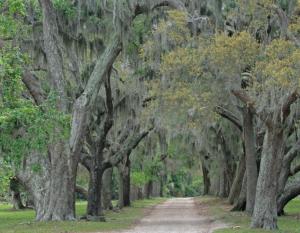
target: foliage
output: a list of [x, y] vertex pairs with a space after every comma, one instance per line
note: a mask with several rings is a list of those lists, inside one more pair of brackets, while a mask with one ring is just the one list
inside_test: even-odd
[[0, 52], [0, 124], [0, 150], [5, 156], [5, 160], [9, 162], [18, 164], [25, 155], [35, 150], [41, 152], [45, 151], [48, 144], [60, 139], [55, 132], [58, 126], [62, 129], [61, 138], [65, 138], [68, 134], [70, 120], [68, 115], [61, 114], [55, 110], [55, 94], [50, 94], [47, 100], [42, 106], [36, 106], [32, 100], [23, 97], [26, 92], [22, 80], [23, 68], [26, 64], [26, 57], [22, 54], [18, 48], [4, 47]]
[[131, 176], [132, 184], [136, 186], [136, 187], [140, 187], [140, 188], [144, 186], [149, 180], [149, 178], [147, 178], [146, 174], [143, 172], [141, 172], [135, 171], [131, 173]]

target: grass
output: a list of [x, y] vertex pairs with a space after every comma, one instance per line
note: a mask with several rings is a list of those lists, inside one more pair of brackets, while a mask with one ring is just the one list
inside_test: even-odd
[[[119, 212], [107, 211], [105, 214], [106, 222], [89, 222], [85, 221], [63, 222], [35, 222], [34, 219], [35, 214], [33, 210], [27, 210], [15, 211], [11, 210], [11, 205], [5, 204], [0, 204], [0, 233], [64, 233], [97, 232], [107, 232], [113, 230], [125, 229], [130, 227], [130, 226], [144, 215], [146, 209], [164, 201], [166, 199], [158, 198], [159, 199], [141, 200], [133, 202], [132, 206], [124, 209]], [[77, 216], [81, 216], [85, 214], [86, 206], [87, 202], [78, 202], [76, 205]]]
[[[200, 199], [201, 202], [207, 204], [209, 207], [211, 214], [215, 216], [223, 222], [228, 223], [230, 227], [227, 229], [216, 230], [214, 233], [262, 233], [271, 232], [266, 230], [254, 229], [249, 228], [251, 218], [247, 214], [239, 212], [230, 212], [231, 206], [227, 204], [224, 200], [214, 198], [206, 197]], [[279, 230], [273, 232], [280, 233], [300, 233], [300, 199], [298, 198], [290, 202], [285, 208], [286, 216], [280, 217], [279, 216], [278, 223]]]

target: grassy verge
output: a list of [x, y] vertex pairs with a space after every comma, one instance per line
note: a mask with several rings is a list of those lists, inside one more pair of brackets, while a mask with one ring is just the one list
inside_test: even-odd
[[[146, 209], [164, 201], [164, 199], [158, 198], [160, 199], [140, 200], [133, 202], [132, 206], [128, 208], [125, 208], [119, 212], [107, 211], [105, 214], [106, 218], [106, 222], [88, 222], [84, 221], [64, 222], [34, 222], [34, 210], [11, 211], [11, 205], [0, 204], [0, 233], [58, 233], [101, 232], [107, 232], [113, 230], [128, 228], [144, 215]], [[86, 207], [86, 202], [77, 202], [76, 207], [77, 215], [79, 216], [84, 215]]]
[[[271, 231], [267, 231], [255, 229], [249, 229], [250, 222], [250, 218], [247, 214], [239, 212], [230, 212], [231, 206], [225, 203], [226, 201], [214, 198], [204, 197], [199, 200], [199, 201], [208, 205], [211, 214], [216, 217], [223, 222], [228, 224], [231, 227], [227, 229], [217, 230], [213, 233], [265, 233]], [[295, 199], [289, 203], [285, 209], [286, 216], [280, 217], [278, 221], [279, 230], [273, 232], [280, 233], [300, 233], [300, 199]]]

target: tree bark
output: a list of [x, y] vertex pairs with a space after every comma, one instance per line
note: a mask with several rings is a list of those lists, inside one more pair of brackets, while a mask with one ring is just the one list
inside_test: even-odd
[[231, 211], [244, 211], [246, 207], [246, 203], [247, 187], [247, 178], [246, 171], [243, 178], [243, 179], [241, 191], [240, 190], [239, 196]]
[[109, 210], [113, 209], [112, 200], [112, 178], [113, 168], [110, 168], [106, 170], [103, 175], [102, 196], [102, 203], [103, 209], [108, 210]]
[[283, 129], [274, 126], [272, 127], [267, 127], [267, 131], [265, 136], [260, 167], [260, 171], [257, 184], [257, 188], [255, 205], [251, 225], [252, 228], [263, 228], [268, 230], [272, 230], [277, 229], [277, 196], [279, 172], [281, 167], [282, 162], [283, 140]]
[[255, 201], [256, 189], [258, 174], [256, 156], [255, 134], [254, 130], [253, 119], [253, 114], [248, 107], [244, 107], [243, 111], [244, 127], [244, 138], [246, 157], [246, 163], [247, 185], [247, 194], [246, 207], [246, 211], [251, 214], [253, 213]]
[[234, 202], [237, 198], [238, 199], [242, 189], [243, 181], [246, 169], [245, 154], [246, 153], [243, 153], [240, 158], [239, 164], [237, 169], [235, 178], [231, 187], [229, 195], [228, 200], [230, 204], [234, 204]]
[[148, 181], [145, 187], [145, 197], [148, 199], [150, 199], [152, 194], [153, 185], [153, 181], [151, 180], [149, 181]]
[[210, 194], [210, 187], [211, 183], [210, 182], [209, 171], [206, 167], [204, 163], [202, 161], [202, 165], [203, 179], [204, 187], [203, 191], [203, 195], [207, 195]]
[[119, 208], [130, 206], [130, 161], [128, 158], [124, 165], [122, 163], [118, 166], [119, 168], [119, 198], [118, 202], [119, 204]]
[[87, 217], [88, 220], [97, 221], [105, 221], [104, 215], [102, 207], [101, 198], [102, 178], [104, 171], [101, 167], [102, 166], [96, 166], [90, 173], [90, 178], [88, 196]]

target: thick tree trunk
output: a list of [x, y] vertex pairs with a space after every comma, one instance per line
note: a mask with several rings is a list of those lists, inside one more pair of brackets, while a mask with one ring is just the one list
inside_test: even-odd
[[[36, 215], [36, 221], [51, 221], [75, 220], [75, 193], [76, 169], [77, 167], [73, 160], [69, 161], [68, 150], [64, 149], [68, 146], [63, 141], [54, 145], [49, 149], [48, 156], [44, 156], [36, 153], [33, 153], [25, 158], [24, 159], [22, 165], [22, 169], [19, 169], [17, 176], [20, 181], [30, 193], [33, 199]], [[32, 166], [36, 166], [38, 164], [41, 169], [37, 172], [32, 172]]]
[[87, 215], [87, 219], [89, 220], [96, 221], [105, 221], [105, 220], [103, 212], [101, 200], [102, 200], [101, 192], [102, 184], [102, 177], [104, 172], [102, 168], [96, 166], [95, 168], [90, 171], [90, 177], [88, 195]]
[[230, 204], [234, 204], [234, 201], [238, 199], [239, 195], [241, 192], [242, 187], [243, 183], [243, 180], [245, 173], [246, 166], [245, 161], [245, 153], [243, 153], [240, 158], [239, 164], [238, 167], [235, 178], [231, 187], [229, 195], [228, 200]]
[[283, 130], [272, 125], [272, 126], [267, 128], [267, 131], [265, 136], [259, 175], [257, 185], [257, 190], [256, 195], [255, 206], [252, 219], [251, 227], [256, 228], [263, 228], [268, 230], [272, 230], [277, 228], [277, 198], [278, 182], [279, 174], [282, 162], [283, 138]]
[[75, 196], [76, 176], [76, 172], [77, 166], [70, 162], [68, 156], [65, 152], [65, 147], [68, 146], [63, 143], [58, 143], [52, 147], [50, 152], [51, 158], [49, 165], [49, 177], [44, 177], [50, 181], [40, 185], [42, 185], [44, 189], [44, 196], [42, 193], [38, 194], [42, 190], [34, 190], [34, 199], [36, 211], [36, 218], [38, 221], [61, 220], [75, 220]]
[[245, 172], [243, 179], [241, 190], [239, 194], [239, 196], [233, 207], [231, 211], [244, 211], [246, 207], [246, 203], [247, 187], [247, 176]]
[[256, 156], [255, 134], [254, 130], [253, 119], [253, 115], [248, 107], [244, 107], [243, 113], [244, 125], [244, 139], [245, 145], [246, 159], [246, 163], [247, 185], [247, 194], [246, 207], [246, 211], [251, 214], [253, 213], [255, 201], [256, 189], [258, 174]]
[[203, 191], [203, 195], [207, 195], [210, 194], [210, 187], [211, 183], [210, 182], [209, 171], [206, 167], [202, 161], [202, 165], [203, 179], [204, 187]]
[[103, 181], [102, 190], [102, 203], [103, 209], [109, 210], [107, 209], [113, 209], [112, 200], [112, 178], [113, 168], [110, 168], [106, 170], [103, 175], [103, 178], [102, 183]]

